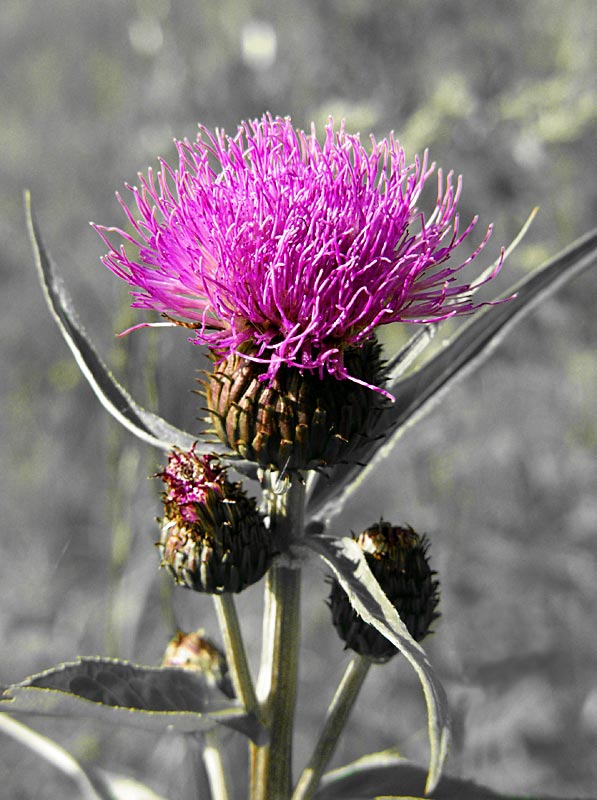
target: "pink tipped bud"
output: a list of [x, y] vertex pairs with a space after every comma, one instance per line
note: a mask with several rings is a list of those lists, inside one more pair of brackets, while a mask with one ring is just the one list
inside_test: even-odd
[[262, 578], [270, 564], [272, 555], [271, 538], [259, 513], [254, 499], [247, 496], [240, 484], [227, 481], [225, 468], [221, 466], [215, 456], [198, 457], [193, 450], [186, 452], [177, 450], [171, 453], [166, 469], [159, 475], [167, 486], [164, 496], [164, 516], [162, 520], [162, 534], [159, 544], [163, 565], [170, 570], [177, 583], [197, 591], [218, 594], [229, 592], [238, 592]]

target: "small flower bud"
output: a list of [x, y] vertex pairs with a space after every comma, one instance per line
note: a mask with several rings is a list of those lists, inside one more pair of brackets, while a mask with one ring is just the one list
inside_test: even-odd
[[[395, 527], [383, 520], [366, 530], [358, 536], [357, 541], [373, 574], [414, 639], [420, 642], [428, 633], [432, 622], [440, 615], [435, 611], [439, 601], [438, 581], [433, 579], [435, 573], [430, 567], [427, 555], [428, 541], [424, 535], [421, 539], [411, 527]], [[339, 635], [345, 642], [347, 647], [375, 662], [382, 663], [390, 659], [399, 650], [374, 628], [363, 620], [353, 608], [345, 592], [337, 580], [333, 579], [329, 602], [332, 613], [332, 621]]]
[[260, 579], [268, 569], [272, 555], [271, 538], [259, 513], [254, 499], [247, 496], [240, 483], [232, 483], [226, 479], [226, 472], [215, 456], [198, 457], [192, 449], [188, 452], [176, 450], [171, 453], [166, 469], [158, 475], [166, 484], [161, 538], [159, 544], [163, 565], [170, 570], [177, 583], [197, 591], [218, 594], [226, 592], [239, 592]]
[[383, 381], [383, 370], [380, 346], [375, 339], [370, 339], [361, 347], [348, 348], [344, 354], [344, 366], [353, 379], [339, 379], [326, 371], [320, 374], [286, 365], [281, 366], [273, 378], [267, 377], [267, 365], [234, 354], [217, 364], [205, 383], [207, 405], [216, 434], [223, 443], [245, 459], [279, 471], [310, 469], [330, 465], [354, 458], [387, 403], [385, 396], [369, 388]]
[[184, 669], [198, 673], [206, 679], [209, 685], [216, 686], [229, 698], [235, 698], [234, 690], [229, 674], [225, 656], [204, 634], [204, 630], [200, 630], [186, 634], [180, 631], [171, 639], [165, 651], [162, 663], [162, 667], [174, 667]]

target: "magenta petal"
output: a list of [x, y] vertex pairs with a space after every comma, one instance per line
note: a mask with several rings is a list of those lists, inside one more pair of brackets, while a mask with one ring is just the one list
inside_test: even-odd
[[[365, 147], [358, 138], [327, 124], [324, 142], [319, 144], [313, 127], [309, 134], [294, 129], [289, 118], [266, 117], [242, 124], [234, 137], [201, 128], [196, 142], [177, 141], [179, 161], [177, 170], [162, 161], [160, 170], [139, 177], [140, 187], [127, 187], [133, 198], [132, 210], [118, 197], [133, 232], [95, 226], [110, 249], [102, 262], [133, 287], [133, 306], [157, 311], [196, 327], [194, 341], [215, 348], [224, 355], [236, 352], [248, 342], [253, 344], [251, 357], [267, 365], [270, 379], [283, 364], [345, 378], [341, 351], [370, 337], [375, 327], [393, 322], [430, 322], [474, 311], [475, 280], [460, 282], [461, 271], [477, 257], [487, 242], [490, 230], [472, 256], [452, 263], [453, 253], [474, 230], [476, 218], [461, 233], [457, 211], [462, 182], [439, 171], [435, 208], [426, 220], [416, 203], [434, 169], [426, 155], [408, 166], [403, 150], [393, 136]], [[113, 232], [125, 241], [117, 247], [110, 242]]]

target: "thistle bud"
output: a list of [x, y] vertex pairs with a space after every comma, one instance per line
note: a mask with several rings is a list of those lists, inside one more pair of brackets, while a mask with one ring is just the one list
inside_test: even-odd
[[171, 639], [165, 651], [162, 663], [162, 667], [174, 667], [184, 669], [201, 674], [211, 686], [216, 686], [229, 698], [235, 698], [234, 689], [229, 675], [227, 662], [224, 654], [204, 634], [204, 630], [200, 630], [186, 634], [180, 631]]
[[189, 452], [176, 450], [171, 453], [166, 469], [158, 475], [166, 484], [162, 530], [159, 546], [162, 557], [162, 565], [169, 569], [177, 583], [197, 591], [215, 594], [241, 591], [261, 578], [269, 567], [272, 555], [271, 538], [259, 513], [254, 499], [247, 496], [240, 483], [232, 483], [226, 479], [226, 471], [215, 456], [198, 457], [192, 448]]
[[359, 446], [369, 437], [382, 409], [388, 404], [385, 396], [371, 388], [384, 380], [380, 346], [375, 339], [370, 339], [360, 347], [347, 348], [342, 361], [350, 379], [339, 379], [326, 371], [321, 374], [286, 365], [280, 367], [273, 378], [267, 377], [267, 365], [235, 354], [218, 363], [204, 383], [208, 409], [215, 432], [222, 442], [245, 459], [279, 471], [313, 469], [358, 457]]
[[[383, 520], [360, 533], [356, 540], [365, 555], [368, 566], [414, 639], [419, 642], [428, 634], [431, 624], [440, 615], [435, 611], [439, 601], [438, 582], [432, 578], [436, 573], [430, 568], [427, 554], [428, 542], [425, 536], [421, 537], [410, 527], [395, 527]], [[329, 602], [334, 626], [347, 647], [379, 664], [387, 661], [399, 650], [374, 628], [363, 620], [350, 604], [348, 597], [337, 580], [333, 579]]]

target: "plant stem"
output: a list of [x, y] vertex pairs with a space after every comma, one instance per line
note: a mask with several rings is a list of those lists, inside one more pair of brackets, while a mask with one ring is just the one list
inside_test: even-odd
[[266, 591], [270, 602], [270, 609], [266, 609], [264, 627], [269, 627], [270, 639], [263, 644], [269, 645], [272, 668], [269, 677], [269, 689], [265, 707], [269, 731], [269, 743], [255, 751], [252, 800], [286, 800], [290, 796], [292, 780], [291, 773], [292, 737], [296, 695], [299, 616], [300, 570], [274, 566], [270, 573]]
[[214, 595], [215, 606], [225, 646], [226, 656], [228, 666], [237, 698], [248, 714], [253, 713], [259, 716], [259, 708], [242, 637], [234, 600], [231, 594], [227, 593], [219, 595]]
[[282, 559], [273, 565], [266, 578], [262, 660], [258, 684], [258, 693], [269, 734], [268, 744], [251, 749], [251, 800], [288, 800], [292, 787], [292, 737], [297, 685], [300, 624], [300, 566], [281, 560], [288, 554], [293, 543], [298, 543], [303, 537], [305, 488], [298, 475], [293, 475], [288, 481], [287, 490], [283, 493], [270, 492], [268, 499], [272, 533], [276, 548], [282, 554]]
[[313, 795], [337, 745], [339, 737], [346, 723], [372, 662], [368, 659], [355, 653], [349, 663], [329, 707], [324, 725], [310, 760], [302, 773], [292, 796], [292, 800], [310, 800]]
[[205, 738], [203, 750], [203, 759], [209, 782], [212, 800], [230, 800], [230, 795], [226, 771], [222, 761], [220, 733], [216, 728], [205, 733]]

